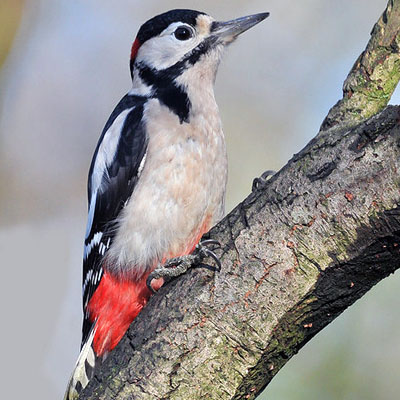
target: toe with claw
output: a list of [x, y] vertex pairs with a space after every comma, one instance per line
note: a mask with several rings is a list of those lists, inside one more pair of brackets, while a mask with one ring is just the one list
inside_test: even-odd
[[259, 189], [266, 184], [271, 177], [277, 172], [272, 170], [267, 170], [259, 177], [258, 177], [253, 180], [252, 189], [253, 192]]
[[[213, 239], [206, 239], [197, 244], [193, 253], [191, 254], [173, 258], [168, 260], [164, 265], [159, 265], [154, 271], [150, 273], [146, 281], [147, 286], [151, 292], [156, 293], [151, 284], [151, 282], [155, 279], [163, 278], [165, 283], [174, 278], [183, 274], [194, 265], [198, 265], [205, 257], [211, 257], [216, 263], [218, 271], [221, 269], [221, 263], [218, 257], [214, 252], [215, 248], [221, 247], [220, 243]], [[214, 246], [213, 250], [207, 246]]]
[[200, 242], [197, 245], [194, 253], [196, 254], [198, 258], [198, 262], [201, 262], [203, 258], [210, 257], [214, 260], [217, 266], [218, 272], [221, 268], [221, 263], [218, 257], [215, 253], [214, 251], [207, 247], [207, 246], [214, 245], [216, 249], [217, 248], [221, 248], [221, 244], [216, 240], [212, 239], [207, 239]]

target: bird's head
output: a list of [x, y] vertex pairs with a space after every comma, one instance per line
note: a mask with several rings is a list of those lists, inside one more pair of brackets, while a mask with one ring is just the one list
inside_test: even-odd
[[151, 19], [142, 25], [132, 46], [130, 65], [132, 78], [134, 78], [136, 71], [144, 68], [162, 75], [164, 81], [167, 76], [175, 78], [185, 70], [197, 64], [204, 64], [204, 70], [210, 70], [210, 75], [215, 75], [224, 47], [236, 39], [236, 37], [258, 23], [265, 19], [270, 13], [261, 13], [240, 18], [225, 22], [216, 21], [210, 16], [204, 13], [192, 10], [178, 9], [166, 12]]

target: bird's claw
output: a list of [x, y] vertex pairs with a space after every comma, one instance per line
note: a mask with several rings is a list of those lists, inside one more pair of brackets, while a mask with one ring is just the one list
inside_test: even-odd
[[213, 250], [212, 250], [205, 246], [212, 245], [218, 246], [215, 248], [220, 248], [221, 244], [217, 241], [213, 239], [208, 239], [198, 243], [196, 247], [195, 251], [201, 259], [199, 260], [200, 262], [203, 257], [210, 257], [214, 260], [218, 267], [218, 271], [220, 271], [221, 267], [221, 263], [218, 257]]
[[217, 270], [220, 271], [221, 267], [221, 263], [218, 257], [214, 252], [214, 251], [205, 246], [213, 245], [217, 248], [221, 248], [221, 244], [217, 241], [213, 239], [206, 239], [196, 245], [194, 252], [191, 254], [170, 259], [163, 265], [159, 265], [155, 270], [150, 273], [146, 280], [146, 284], [148, 288], [152, 293], [156, 293], [151, 284], [154, 279], [164, 278], [164, 282], [169, 282], [172, 278], [177, 277], [183, 274], [194, 265], [199, 263], [206, 257], [211, 257], [215, 262], [217, 266]]
[[265, 184], [276, 172], [277, 171], [270, 170], [266, 170], [261, 176], [254, 179], [252, 185], [252, 190], [253, 192], [257, 190]]

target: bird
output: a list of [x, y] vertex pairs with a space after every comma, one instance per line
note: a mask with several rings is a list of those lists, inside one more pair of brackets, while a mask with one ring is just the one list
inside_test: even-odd
[[184, 9], [175, 9], [153, 17], [141, 26], [131, 48], [130, 67], [132, 88], [120, 101], [105, 124], [93, 156], [88, 175], [88, 215], [83, 258], [83, 317], [81, 352], [67, 387], [64, 400], [76, 399], [93, 376], [95, 370], [115, 347], [155, 290], [159, 289], [168, 275], [162, 265], [189, 264], [204, 256], [213, 255], [200, 241], [203, 235], [224, 216], [227, 175], [227, 153], [220, 115], [214, 94], [214, 84], [218, 67], [225, 48], [241, 34], [266, 18], [270, 13], [260, 13], [222, 22], [203, 12]]

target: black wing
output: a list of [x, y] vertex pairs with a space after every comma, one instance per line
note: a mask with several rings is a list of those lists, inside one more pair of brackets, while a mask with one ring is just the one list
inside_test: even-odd
[[82, 289], [84, 317], [82, 331], [82, 345], [84, 344], [89, 334], [92, 324], [86, 309], [87, 305], [100, 282], [103, 272], [101, 265], [101, 260], [112, 242], [115, 232], [113, 228], [113, 223], [130, 197], [139, 177], [139, 171], [141, 163], [144, 159], [147, 148], [148, 139], [143, 124], [143, 111], [146, 98], [139, 96], [126, 95], [117, 106], [108, 120], [97, 145], [89, 172], [88, 189], [89, 214], [85, 242], [85, 248], [83, 266], [83, 285]]

